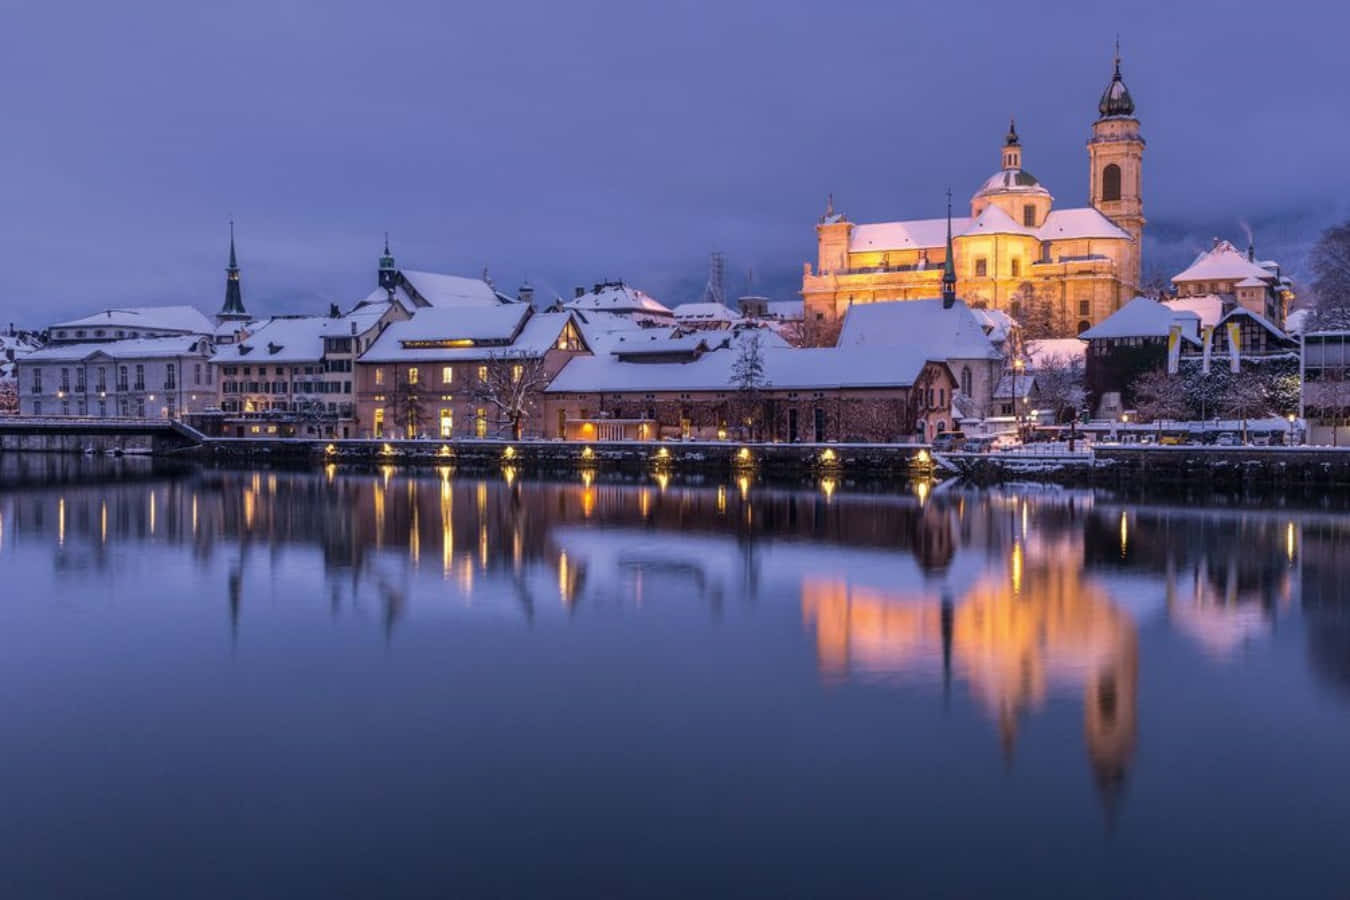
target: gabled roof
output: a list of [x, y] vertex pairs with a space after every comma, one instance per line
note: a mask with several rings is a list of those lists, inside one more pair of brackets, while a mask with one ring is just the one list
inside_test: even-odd
[[[768, 348], [763, 351], [765, 390], [796, 390], [907, 387], [912, 385], [930, 359], [922, 348], [877, 347], [863, 350], [836, 348]], [[739, 354], [730, 348], [706, 353], [690, 362], [648, 363], [624, 362], [611, 356], [577, 357], [569, 361], [547, 389], [550, 393], [691, 391], [734, 392], [733, 367]]]
[[961, 232], [963, 236], [978, 234], [1015, 234], [1027, 236], [1036, 236], [1036, 230], [1019, 224], [998, 205], [991, 203]]
[[960, 359], [1000, 359], [1001, 355], [985, 332], [978, 317], [960, 300], [946, 310], [940, 298], [925, 299], [858, 304], [848, 308], [837, 343], [837, 347], [853, 349], [868, 347], [908, 348], [922, 347], [929, 357], [949, 360]]
[[1224, 316], [1225, 301], [1216, 294], [1207, 294], [1180, 298], [1164, 301], [1164, 305], [1177, 312], [1189, 312], [1194, 314], [1199, 318], [1201, 326], [1216, 326]]
[[1055, 362], [1062, 363], [1076, 361], [1083, 362], [1086, 356], [1087, 342], [1078, 338], [1064, 338], [1060, 339], [1046, 339], [1030, 340], [1025, 343], [1025, 355], [1030, 369], [1035, 369]]
[[594, 289], [565, 303], [566, 308], [587, 311], [598, 311], [616, 313], [644, 313], [664, 318], [673, 317], [670, 309], [644, 292], [621, 282], [607, 282], [595, 285]]
[[1200, 281], [1239, 281], [1250, 277], [1260, 279], [1264, 285], [1275, 279], [1275, 274], [1248, 260], [1246, 254], [1227, 241], [1219, 241], [1213, 248], [1198, 255], [1191, 265], [1171, 279], [1173, 283]]
[[483, 279], [403, 269], [399, 271], [420, 297], [433, 307], [453, 307], [476, 306], [492, 307], [503, 305], [502, 297]]
[[137, 307], [108, 309], [92, 315], [51, 325], [50, 329], [89, 328], [115, 328], [160, 331], [174, 331], [192, 334], [210, 335], [214, 333], [215, 325], [202, 313], [192, 306], [178, 305], [179, 306]]
[[275, 317], [260, 324], [242, 341], [219, 347], [211, 361], [218, 364], [248, 363], [253, 364], [274, 364], [315, 363], [322, 359], [324, 350], [323, 338], [325, 334], [344, 334], [341, 320], [327, 317], [304, 316], [300, 317]]
[[[391, 323], [361, 357], [363, 363], [419, 361], [462, 361], [494, 358], [506, 354], [533, 356], [542, 355], [555, 345], [572, 317], [568, 312], [534, 313], [527, 304], [511, 304], [498, 309], [458, 310], [420, 310], [411, 320]], [[584, 343], [589, 346], [583, 333], [578, 329]]]
[[184, 335], [178, 336], [52, 345], [22, 357], [19, 361], [25, 364], [60, 361], [81, 361], [100, 356], [115, 360], [122, 359], [137, 359], [166, 358], [202, 352], [199, 348], [204, 344], [209, 347], [209, 342], [199, 335]]
[[1276, 326], [1263, 316], [1244, 307], [1237, 307], [1223, 317], [1221, 324], [1235, 318], [1249, 318], [1269, 333], [1272, 337], [1281, 342], [1296, 343], [1296, 340], [1284, 331]]
[[1079, 239], [1115, 239], [1132, 240], [1130, 234], [1119, 227], [1094, 207], [1053, 209], [1037, 232], [1038, 238], [1044, 241]]
[[713, 302], [695, 302], [678, 305], [673, 311], [675, 318], [679, 321], [706, 322], [718, 322], [731, 323], [739, 321], [741, 317], [734, 311], [722, 304]]
[[1099, 324], [1079, 335], [1083, 340], [1114, 339], [1136, 337], [1167, 337], [1173, 324], [1180, 323], [1183, 327], [1183, 336], [1194, 343], [1200, 322], [1199, 316], [1192, 312], [1174, 310], [1159, 302], [1139, 295]]

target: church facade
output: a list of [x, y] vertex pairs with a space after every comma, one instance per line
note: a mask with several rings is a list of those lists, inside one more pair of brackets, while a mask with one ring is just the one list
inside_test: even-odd
[[1143, 227], [1142, 160], [1144, 146], [1132, 99], [1122, 79], [1118, 54], [1113, 75], [1101, 98], [1087, 149], [1089, 157], [1089, 206], [1057, 209], [1050, 191], [1023, 167], [1021, 139], [1011, 123], [1000, 153], [1000, 168], [971, 197], [969, 216], [950, 218], [942, 218], [876, 223], [853, 223], [830, 204], [817, 226], [818, 260], [804, 266], [802, 292], [808, 321], [839, 320], [853, 304], [937, 297], [948, 255], [946, 237], [949, 225], [957, 295], [971, 305], [1001, 309], [1024, 323], [1036, 317], [1042, 335], [1080, 333], [1115, 312], [1139, 291]]

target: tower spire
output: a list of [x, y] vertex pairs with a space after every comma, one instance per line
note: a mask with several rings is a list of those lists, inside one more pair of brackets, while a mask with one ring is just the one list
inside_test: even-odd
[[951, 191], [949, 187], [946, 192], [947, 208], [946, 239], [946, 249], [942, 281], [942, 300], [944, 308], [950, 308], [954, 305], [956, 298], [956, 276], [954, 267], [951, 214]]
[[395, 260], [390, 249], [388, 231], [384, 235], [384, 246], [383, 253], [379, 260], [378, 273], [378, 283], [381, 288], [385, 289], [391, 299], [397, 286], [398, 275]]
[[240, 269], [237, 259], [234, 230], [234, 222], [232, 217], [229, 221], [229, 253], [228, 257], [226, 291], [223, 305], [216, 318], [219, 324], [229, 321], [246, 321], [249, 317], [243, 305], [240, 276]]

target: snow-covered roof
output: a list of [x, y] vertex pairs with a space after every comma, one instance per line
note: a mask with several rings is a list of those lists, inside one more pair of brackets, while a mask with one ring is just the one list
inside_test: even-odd
[[630, 334], [657, 334], [668, 337], [676, 333], [677, 327], [671, 319], [598, 311], [573, 310], [574, 318], [587, 344], [595, 353], [608, 353], [619, 340]]
[[156, 338], [148, 338], [52, 345], [29, 354], [20, 361], [26, 364], [67, 361], [83, 361], [100, 354], [112, 359], [143, 359], [180, 356], [198, 353], [209, 347], [209, 342], [198, 335], [186, 335]]
[[420, 296], [432, 307], [498, 306], [504, 303], [502, 298], [485, 279], [402, 269], [400, 273]]
[[1030, 368], [1034, 369], [1057, 362], [1061, 364], [1075, 360], [1084, 361], [1086, 356], [1087, 342], [1078, 338], [1064, 338], [1060, 339], [1043, 339], [1026, 341], [1025, 354]]
[[1312, 313], [1310, 309], [1297, 309], [1288, 313], [1285, 320], [1286, 330], [1289, 334], [1302, 334], [1306, 328]]
[[189, 305], [108, 309], [92, 315], [51, 325], [50, 329], [107, 328], [133, 329], [139, 331], [173, 331], [188, 334], [212, 335], [215, 331], [215, 325], [202, 313]]
[[766, 316], [784, 320], [801, 320], [804, 315], [804, 301], [799, 299], [791, 301], [771, 301], [766, 304]]
[[1288, 334], [1261, 315], [1244, 307], [1236, 307], [1222, 318], [1223, 323], [1233, 318], [1248, 317], [1279, 341], [1288, 341], [1292, 340]]
[[678, 305], [673, 311], [676, 320], [682, 322], [695, 322], [706, 323], [710, 322], [733, 323], [740, 320], [740, 316], [723, 304], [712, 302], [696, 302]]
[[997, 400], [1013, 400], [1014, 382], [1018, 400], [1027, 400], [1031, 395], [1035, 386], [1035, 377], [1034, 373], [1019, 374], [1014, 378], [1011, 372], [1002, 375], [993, 392], [992, 399]]
[[1265, 280], [1250, 276], [1236, 283], [1236, 287], [1258, 287], [1265, 288], [1269, 286]]
[[1274, 278], [1274, 274], [1249, 260], [1246, 254], [1227, 241], [1219, 241], [1213, 248], [1198, 255], [1190, 266], [1172, 278], [1173, 284], [1196, 281], [1239, 281], [1252, 277], [1267, 283]]
[[949, 309], [945, 309], [940, 298], [858, 304], [848, 308], [837, 343], [839, 348], [886, 347], [896, 348], [923, 347], [929, 356], [942, 359], [1000, 359], [1001, 354], [985, 332], [981, 321], [962, 301], [958, 301]]
[[985, 332], [991, 340], [997, 344], [1003, 342], [1018, 324], [1011, 316], [1004, 312], [996, 309], [983, 308], [971, 310], [972, 314], [979, 320]]
[[706, 332], [681, 335], [659, 333], [660, 329], [646, 329], [620, 334], [611, 346], [610, 351], [613, 355], [628, 356], [659, 355], [700, 352], [708, 349], [708, 340]]
[[1049, 192], [1031, 173], [1019, 168], [1005, 168], [990, 176], [975, 193], [975, 197], [1001, 193], [1029, 193], [1049, 196]]
[[[766, 390], [797, 390], [904, 387], [911, 386], [930, 358], [922, 347], [882, 347], [861, 349], [827, 348], [774, 348], [762, 351]], [[570, 360], [547, 389], [551, 393], [694, 391], [734, 392], [733, 367], [740, 354], [731, 349], [709, 352], [689, 362], [653, 363], [624, 362], [611, 356], [581, 356]]]
[[555, 345], [571, 317], [568, 312], [534, 313], [527, 304], [512, 304], [496, 309], [454, 310], [421, 310], [409, 320], [391, 323], [361, 357], [363, 363], [418, 361], [462, 361], [492, 358], [506, 353], [529, 356], [541, 356]]
[[[986, 233], [1010, 233], [1028, 235], [1044, 241], [1100, 238], [1130, 240], [1130, 236], [1093, 207], [1052, 210], [1039, 229], [1030, 229], [1020, 225], [999, 207], [991, 203], [977, 219], [958, 217], [952, 219], [952, 234], [956, 237]], [[937, 248], [945, 246], [947, 220], [943, 218], [854, 225], [851, 233], [849, 248], [851, 252]]]
[[1139, 296], [1098, 324], [1079, 335], [1084, 340], [1125, 338], [1130, 337], [1167, 337], [1174, 322], [1183, 325], [1183, 337], [1195, 341], [1200, 321], [1198, 314], [1184, 310], [1178, 311], [1150, 298]]
[[1173, 299], [1164, 301], [1164, 305], [1178, 312], [1189, 312], [1194, 314], [1199, 318], [1201, 326], [1216, 326], [1224, 316], [1225, 301], [1216, 294], [1206, 294]]
[[218, 364], [249, 363], [315, 363], [322, 359], [324, 351], [323, 337], [327, 334], [344, 334], [341, 320], [328, 317], [305, 316], [301, 317], [275, 317], [256, 326], [244, 340], [218, 347], [211, 361]]
[[673, 317], [670, 309], [644, 292], [621, 282], [608, 282], [595, 285], [593, 290], [569, 301], [565, 304], [567, 308], [586, 311], [601, 311], [615, 313], [644, 313], [660, 317]]

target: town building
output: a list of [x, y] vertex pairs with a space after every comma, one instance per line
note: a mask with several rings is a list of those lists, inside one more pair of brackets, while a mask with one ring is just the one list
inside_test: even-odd
[[1301, 413], [1306, 422], [1308, 444], [1350, 446], [1350, 339], [1350, 330], [1316, 330], [1302, 336], [1302, 352]]
[[597, 282], [590, 291], [580, 286], [576, 288], [573, 299], [564, 304], [566, 309], [585, 314], [591, 319], [598, 314], [602, 316], [618, 316], [640, 325], [670, 326], [676, 324], [676, 318], [671, 309], [644, 292], [628, 285], [622, 281]]
[[21, 358], [18, 363], [20, 411], [23, 415], [160, 418], [174, 418], [208, 409], [216, 404], [216, 389], [210, 360], [212, 352], [210, 340], [200, 334], [78, 343], [56, 343]]
[[1016, 319], [1031, 307], [1044, 307], [1063, 336], [1080, 332], [1105, 319], [1139, 291], [1140, 250], [1143, 227], [1142, 162], [1144, 147], [1133, 100], [1123, 82], [1118, 54], [1114, 73], [1100, 99], [1087, 148], [1089, 159], [1088, 207], [1058, 209], [1048, 188], [1023, 167], [1023, 141], [1011, 123], [1000, 153], [1000, 168], [973, 193], [969, 216], [950, 221], [951, 247], [944, 246], [943, 218], [874, 223], [853, 223], [830, 202], [817, 226], [818, 254], [815, 266], [805, 264], [802, 282], [806, 318], [821, 321], [841, 318], [852, 305], [936, 297], [945, 267], [950, 263], [956, 276], [956, 293], [969, 304], [1006, 311]]
[[[748, 329], [714, 348], [701, 335], [650, 341], [610, 353], [579, 357], [570, 361], [546, 389], [548, 418], [558, 420], [567, 439], [755, 439], [791, 442], [922, 440], [948, 428], [952, 396], [958, 384], [944, 360], [932, 358], [920, 347], [792, 348], [780, 343], [765, 347], [765, 329]], [[747, 359], [747, 342], [754, 342], [761, 372], [753, 382], [738, 375], [738, 362]]]
[[679, 305], [672, 311], [677, 324], [683, 328], [698, 330], [722, 330], [730, 328], [742, 321], [742, 317], [723, 304], [712, 302], [693, 302]]
[[1141, 375], [1168, 367], [1168, 343], [1175, 328], [1179, 339], [1189, 348], [1197, 351], [1201, 348], [1199, 315], [1187, 310], [1176, 310], [1151, 298], [1136, 297], [1115, 314], [1080, 335], [1088, 344], [1085, 367], [1085, 386], [1090, 407], [1098, 418], [1116, 419], [1134, 405], [1133, 385]]
[[1180, 301], [1198, 302], [1207, 299], [1216, 302], [1224, 313], [1240, 307], [1262, 317], [1278, 328], [1283, 328], [1294, 297], [1291, 280], [1281, 274], [1280, 266], [1274, 261], [1257, 261], [1251, 245], [1245, 254], [1230, 242], [1216, 238], [1212, 248], [1199, 254], [1191, 265], [1171, 279]]
[[134, 307], [107, 309], [92, 315], [51, 324], [47, 329], [50, 344], [74, 344], [116, 341], [120, 340], [184, 336], [212, 336], [217, 328], [207, 317], [194, 307], [181, 305], [153, 307]]
[[561, 434], [561, 422], [539, 415], [542, 390], [571, 357], [591, 352], [572, 313], [566, 311], [538, 313], [527, 303], [421, 309], [409, 320], [390, 323], [355, 363], [358, 437], [555, 437]]

